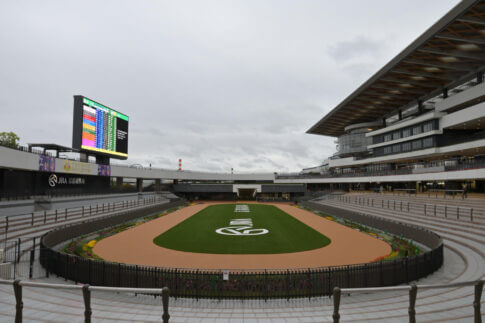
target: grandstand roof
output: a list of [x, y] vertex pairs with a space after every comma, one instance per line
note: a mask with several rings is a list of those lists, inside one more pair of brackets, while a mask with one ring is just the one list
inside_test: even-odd
[[409, 104], [428, 99], [441, 93], [444, 88], [450, 88], [473, 77], [485, 68], [485, 0], [463, 0], [443, 17], [343, 101], [309, 129], [306, 133], [333, 136], [338, 136], [345, 133], [344, 128], [349, 125], [359, 123], [372, 121], [381, 118]]

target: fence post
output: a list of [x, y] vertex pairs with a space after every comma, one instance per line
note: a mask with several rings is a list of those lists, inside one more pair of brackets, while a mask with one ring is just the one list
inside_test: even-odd
[[341, 292], [339, 287], [335, 287], [333, 291], [333, 295], [334, 311], [332, 316], [333, 318], [333, 322], [335, 323], [339, 323], [340, 316], [339, 313], [340, 300]]
[[91, 321], [92, 310], [91, 309], [91, 297], [89, 287], [91, 286], [88, 284], [86, 284], [82, 286], [83, 296], [84, 301], [85, 309], [84, 313], [85, 323], [90, 323]]
[[162, 317], [163, 323], [168, 323], [169, 321], [170, 316], [168, 312], [169, 298], [169, 291], [168, 287], [163, 287], [161, 292], [162, 294], [162, 300], [163, 312]]
[[35, 255], [35, 249], [33, 249], [30, 251], [30, 255], [29, 270], [29, 278], [32, 279], [33, 275], [33, 267]]
[[473, 304], [474, 310], [474, 322], [482, 323], [481, 322], [481, 315], [480, 310], [481, 302], [480, 304], [484, 282], [482, 281], [477, 281], [474, 287], [475, 287], [474, 292], [474, 300]]
[[22, 293], [22, 287], [20, 284], [20, 280], [18, 279], [13, 282], [13, 287], [16, 300], [16, 308], [15, 323], [21, 323], [22, 321], [22, 312], [23, 308]]
[[409, 315], [409, 322], [412, 323], [416, 323], [416, 320], [415, 313], [416, 315], [415, 306], [417, 294], [417, 288], [416, 284], [411, 284], [411, 288], [409, 292], [409, 307], [408, 311]]
[[138, 288], [138, 265], [135, 265], [135, 270], [136, 268], [135, 275], [135, 287]]
[[18, 243], [17, 247], [18, 247], [17, 259], [17, 263], [21, 262], [20, 261], [21, 253], [21, 238], [18, 238]]

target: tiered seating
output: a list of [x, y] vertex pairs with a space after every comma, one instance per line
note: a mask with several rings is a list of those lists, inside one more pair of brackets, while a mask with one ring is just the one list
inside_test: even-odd
[[[484, 202], [468, 200], [456, 202], [465, 207], [472, 205], [477, 213], [473, 223], [465, 217], [458, 219], [451, 217], [424, 215], [419, 205], [415, 207], [411, 203], [410, 211], [391, 208], [374, 207], [363, 203], [347, 202], [344, 195], [342, 199], [336, 198], [321, 199], [320, 203], [384, 217], [429, 228], [440, 234], [445, 240], [445, 263], [442, 269], [426, 278], [420, 280], [418, 284], [439, 283], [473, 280], [485, 277], [485, 226], [482, 215]], [[170, 299], [171, 322], [199, 321], [204, 322], [271, 322], [332, 322], [332, 300], [327, 297], [309, 299], [253, 301]], [[342, 321], [360, 321], [368, 320], [386, 322], [392, 321], [407, 322], [408, 296], [406, 292], [383, 292], [343, 296], [340, 313]], [[419, 291], [416, 307], [418, 322], [471, 321], [473, 316], [473, 288], [454, 288], [441, 290]], [[98, 293], [92, 294], [93, 319], [97, 321], [161, 321], [160, 299], [144, 295]], [[24, 288], [24, 316], [25, 320], [58, 321], [80, 320], [84, 307], [80, 293], [57, 290]], [[15, 310], [15, 299], [10, 286], [0, 286], [0, 320], [12, 321]], [[378, 199], [397, 201], [427, 203], [431, 200], [414, 200], [408, 197], [372, 194], [352, 194], [351, 198], [358, 197], [365, 199], [373, 198], [375, 204]], [[52, 277], [41, 281], [67, 283], [62, 280]]]

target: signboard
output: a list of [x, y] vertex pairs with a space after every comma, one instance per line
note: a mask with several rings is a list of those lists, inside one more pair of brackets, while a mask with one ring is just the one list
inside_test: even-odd
[[85, 151], [120, 159], [126, 159], [128, 156], [128, 129], [129, 117], [104, 105], [82, 96], [74, 96], [73, 148], [79, 149]]
[[39, 171], [48, 172], [53, 172], [55, 171], [56, 159], [55, 157], [47, 156], [43, 155], [39, 155]]
[[67, 173], [85, 174], [88, 175], [92, 174], [92, 170], [91, 167], [96, 166], [90, 163], [81, 162], [69, 160], [64, 160], [63, 164], [63, 168], [62, 170]]
[[98, 175], [101, 176], [110, 176], [111, 174], [111, 166], [109, 165], [100, 165], [102, 164], [98, 165]]
[[82, 185], [84, 185], [86, 181], [84, 177], [71, 177], [62, 175], [58, 175], [53, 173], [49, 176], [48, 181], [48, 185], [52, 188], [59, 186]]
[[229, 270], [223, 270], [223, 279], [224, 281], [228, 281], [229, 279]]

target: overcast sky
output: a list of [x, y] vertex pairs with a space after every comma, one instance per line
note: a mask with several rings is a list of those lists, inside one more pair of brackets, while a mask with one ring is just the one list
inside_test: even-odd
[[198, 1], [98, 1], [41, 1], [1, 0], [0, 8], [0, 131], [13, 131], [19, 135], [22, 143], [41, 142], [72, 146], [73, 94], [84, 95], [130, 116], [128, 164], [137, 163], [171, 169], [177, 168], [178, 158], [183, 158], [183, 169], [229, 172], [232, 167], [235, 172], [298, 171], [305, 167], [316, 166], [335, 151], [334, 138], [305, 134], [310, 127], [460, 1], [453, 0], [286, 1], [282, 0]]

